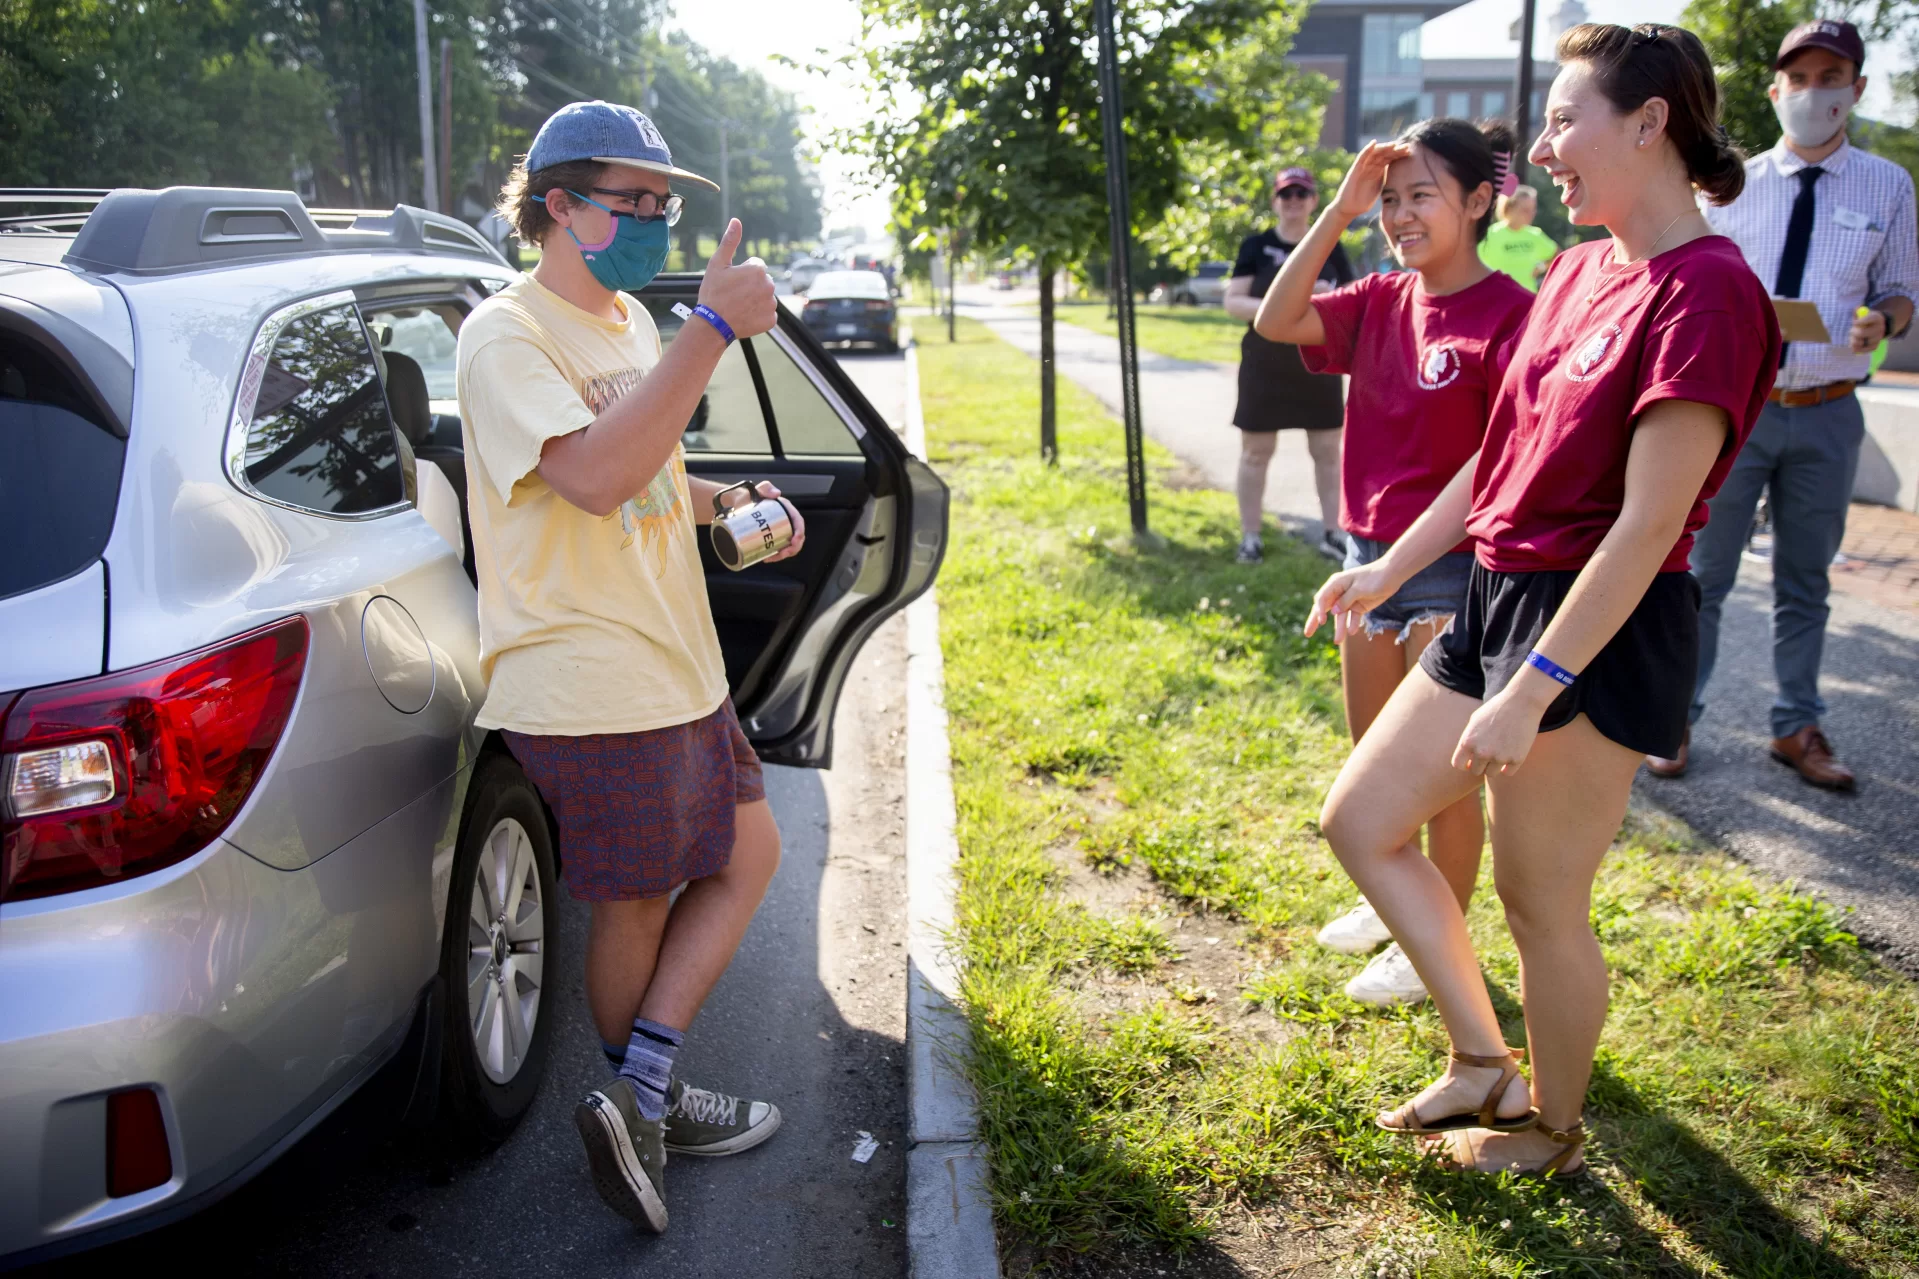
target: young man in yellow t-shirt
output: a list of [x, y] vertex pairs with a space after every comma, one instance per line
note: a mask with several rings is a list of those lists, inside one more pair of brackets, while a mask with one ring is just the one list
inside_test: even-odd
[[[667, 1152], [723, 1156], [758, 1145], [780, 1126], [778, 1107], [684, 1085], [672, 1071], [685, 1032], [733, 955], [780, 859], [780, 837], [763, 792], [759, 762], [740, 729], [730, 698], [695, 539], [719, 486], [687, 476], [679, 440], [728, 344], [774, 327], [775, 286], [758, 260], [733, 264], [743, 228], [733, 219], [706, 269], [695, 311], [667, 353], [648, 313], [631, 295], [660, 271], [681, 200], [672, 183], [715, 184], [677, 167], [653, 122], [631, 107], [587, 101], [565, 107], [546, 122], [502, 193], [500, 212], [543, 255], [533, 272], [478, 306], [459, 332], [458, 368], [487, 695], [477, 724], [499, 730], [557, 819], [566, 886], [592, 909], [584, 971], [588, 1001], [615, 1079], [575, 1109], [597, 1191], [614, 1210], [653, 1232], [667, 1225], [662, 1178]], [[805, 534], [796, 512], [795, 539], [776, 560], [799, 552]]]

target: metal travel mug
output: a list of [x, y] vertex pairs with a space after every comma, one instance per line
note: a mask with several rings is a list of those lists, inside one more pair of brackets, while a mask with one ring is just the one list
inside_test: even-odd
[[740, 571], [782, 550], [792, 542], [794, 531], [792, 511], [782, 498], [765, 498], [735, 507], [727, 507], [723, 501], [725, 495], [737, 489], [745, 489], [749, 496], [758, 496], [753, 483], [741, 481], [714, 494], [714, 514], [710, 529], [712, 545], [718, 559], [729, 570]]

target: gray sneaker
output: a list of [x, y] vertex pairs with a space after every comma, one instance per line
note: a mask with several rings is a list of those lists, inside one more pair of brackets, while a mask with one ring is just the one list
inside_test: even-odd
[[595, 1189], [609, 1207], [641, 1228], [660, 1234], [667, 1228], [668, 1215], [663, 1196], [663, 1176], [666, 1159], [663, 1121], [649, 1121], [640, 1114], [631, 1082], [618, 1077], [602, 1089], [591, 1092], [576, 1106], [575, 1121], [584, 1143]]
[[1242, 539], [1235, 556], [1236, 562], [1243, 565], [1260, 564], [1263, 560], [1263, 549], [1261, 541], [1256, 536]]
[[751, 1101], [691, 1086], [675, 1078], [671, 1085], [671, 1099], [665, 1123], [665, 1148], [681, 1155], [712, 1157], [735, 1154], [751, 1148], [770, 1138], [781, 1126], [782, 1116], [776, 1105], [762, 1101]]

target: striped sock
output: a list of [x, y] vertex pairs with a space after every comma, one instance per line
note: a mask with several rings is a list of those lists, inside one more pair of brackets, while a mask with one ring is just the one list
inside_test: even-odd
[[662, 1024], [637, 1017], [618, 1072], [634, 1085], [641, 1115], [651, 1121], [664, 1118], [669, 1102], [668, 1089], [676, 1055], [684, 1040], [684, 1032]]

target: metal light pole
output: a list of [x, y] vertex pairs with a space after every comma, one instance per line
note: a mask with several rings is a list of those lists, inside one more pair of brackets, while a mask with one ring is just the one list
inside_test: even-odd
[[418, 108], [423, 168], [423, 203], [428, 210], [439, 210], [437, 167], [436, 168], [431, 95], [431, 69], [428, 46], [428, 26], [425, 0], [412, 0], [416, 33], [416, 57], [418, 76]]
[[1122, 405], [1127, 467], [1127, 487], [1131, 524], [1136, 539], [1148, 534], [1134, 304], [1130, 273], [1130, 204], [1123, 130], [1123, 115], [1114, 32], [1113, 0], [1096, 0], [1096, 20], [1098, 29], [1100, 93], [1110, 219], [1110, 250], [1109, 293], [1114, 300], [1120, 349]]
[[1532, 98], [1534, 90], [1534, 67], [1533, 48], [1535, 29], [1535, 0], [1522, 0], [1520, 51], [1516, 78], [1515, 129], [1518, 139], [1512, 165], [1513, 171], [1523, 183], [1525, 176], [1526, 157], [1532, 144]]

